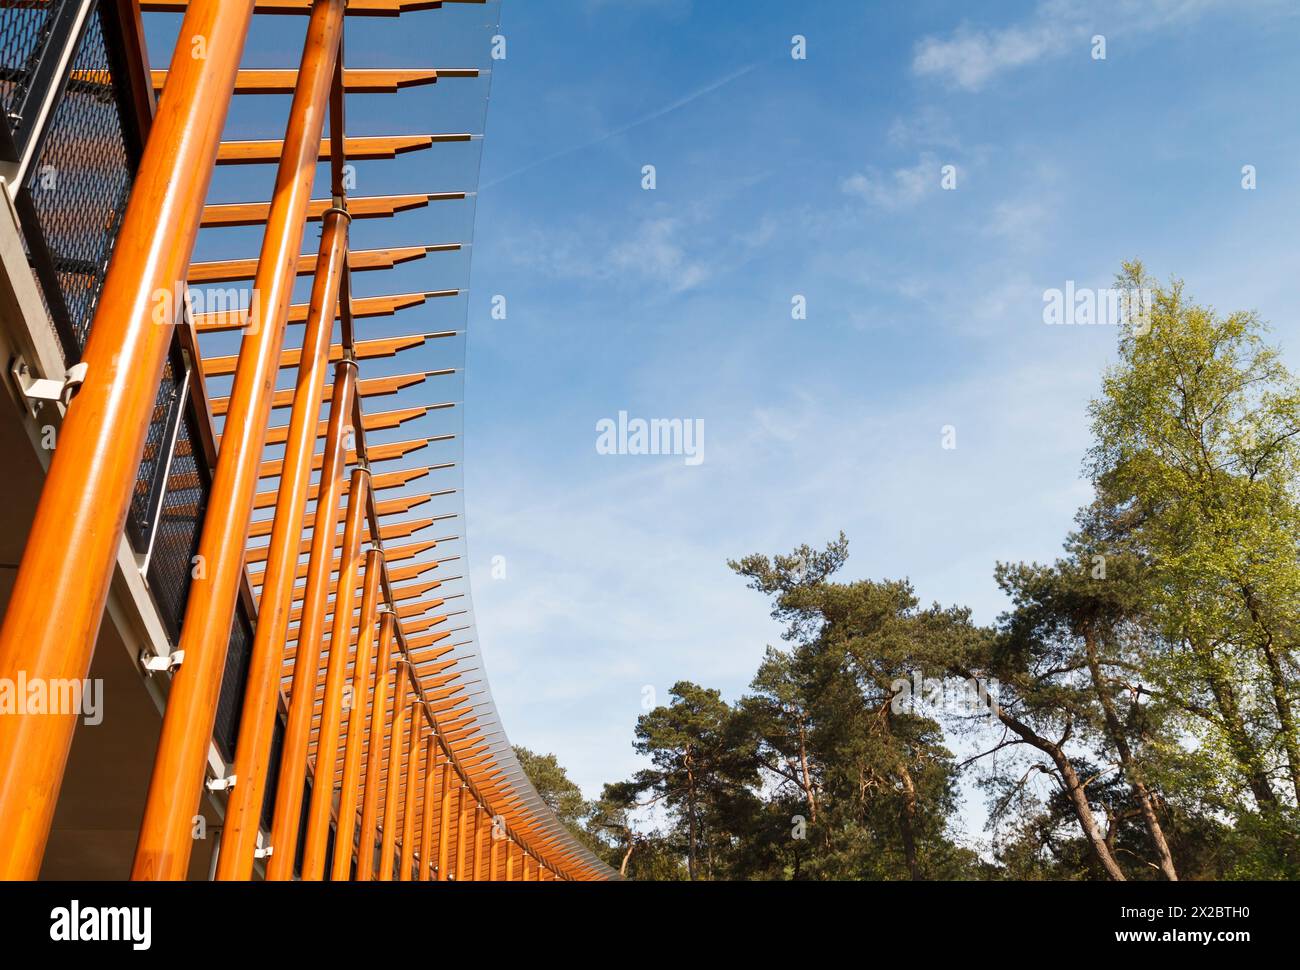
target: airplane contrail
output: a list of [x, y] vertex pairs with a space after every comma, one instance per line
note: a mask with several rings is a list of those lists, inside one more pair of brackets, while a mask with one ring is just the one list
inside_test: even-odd
[[606, 132], [591, 140], [547, 155], [479, 187], [479, 191], [497, 185], [532, 169], [549, 163], [557, 159], [592, 147], [666, 115], [730, 83], [751, 72], [759, 65], [756, 61], [678, 99], [671, 103], [631, 122]]

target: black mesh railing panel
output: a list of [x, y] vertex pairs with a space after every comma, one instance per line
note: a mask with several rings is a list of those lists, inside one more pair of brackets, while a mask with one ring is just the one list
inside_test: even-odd
[[183, 406], [183, 376], [177, 377], [181, 367], [174, 351], [166, 363], [148, 428], [146, 442], [128, 514], [127, 531], [134, 547], [141, 552], [146, 551], [158, 504], [166, 490], [163, 475], [172, 453], [172, 434], [175, 427], [177, 408]]
[[324, 872], [328, 873], [332, 872], [334, 861], [334, 854], [336, 850], [336, 839], [337, 831], [332, 821], [328, 829], [326, 851], [324, 863]]
[[238, 740], [239, 726], [244, 699], [253, 639], [253, 629], [242, 603], [237, 607], [228, 648], [214, 727], [214, 739], [227, 761], [233, 761]]
[[269, 831], [272, 823], [284, 741], [285, 727], [283, 719], [277, 714], [268, 761], [265, 790], [261, 820], [263, 828]]
[[298, 835], [296, 849], [294, 870], [295, 876], [301, 877], [303, 862], [305, 857], [306, 839], [312, 787], [311, 780], [306, 780], [304, 785], [299, 813], [300, 814]]
[[[177, 642], [191, 583], [203, 515], [206, 507], [210, 481], [206, 462], [198, 460], [198, 434], [195, 414], [187, 409], [177, 432], [174, 458], [167, 476], [167, 487], [162, 500], [148, 570], [148, 582], [168, 633]], [[142, 476], [139, 480], [140, 488], [147, 488], [150, 481]]]
[[57, 0], [0, 0], [0, 106], [7, 117], [14, 112], [26, 96], [32, 77], [36, 60], [43, 50], [51, 29], [58, 4]]
[[133, 168], [126, 147], [116, 85], [99, 16], [91, 16], [73, 60], [71, 77], [51, 116], [49, 127], [27, 178], [27, 186], [56, 275], [77, 344], [83, 348], [130, 191]]

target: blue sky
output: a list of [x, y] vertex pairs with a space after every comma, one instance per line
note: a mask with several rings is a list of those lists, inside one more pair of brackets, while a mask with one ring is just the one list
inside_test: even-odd
[[[1300, 365], [1294, 284], [1297, 247], [1296, 19], [1285, 5], [1262, 3], [779, 3], [631, 2], [506, 3], [507, 60], [496, 65], [479, 202], [469, 345], [467, 499], [478, 622], [496, 697], [513, 740], [557, 755], [589, 793], [639, 766], [630, 744], [646, 684], [664, 701], [672, 682], [687, 678], [738, 696], [776, 631], [762, 599], [726, 569], [727, 558], [826, 542], [843, 528], [852, 540], [848, 577], [910, 577], [923, 601], [969, 604], [987, 622], [1004, 607], [991, 575], [994, 561], [1053, 557], [1089, 489], [1079, 470], [1088, 439], [1086, 405], [1114, 348], [1114, 329], [1044, 326], [1042, 291], [1066, 284], [1107, 287], [1122, 259], [1139, 255], [1157, 276], [1182, 275], [1195, 296], [1225, 309], [1257, 307]], [[696, 468], [674, 458], [596, 455], [595, 422], [618, 414], [705, 419], [706, 461]], [[490, 294], [508, 296], [508, 320], [490, 319]], [[941, 165], [958, 166], [958, 189], [940, 189]], [[792, 295], [807, 295], [808, 320], [791, 320]], [[807, 61], [790, 58], [792, 35], [807, 36]], [[491, 580], [490, 556], [506, 556], [507, 580]], [[1242, 165], [1256, 165], [1258, 189], [1241, 189]], [[644, 164], [657, 166], [657, 190], [641, 190]], [[1093, 34], [1107, 36], [1106, 60], [1091, 59]], [[955, 425], [958, 448], [941, 448], [941, 427]]]
[[[986, 622], [1004, 607], [991, 575], [995, 561], [1053, 557], [1089, 489], [1079, 470], [1089, 439], [1085, 409], [1117, 339], [1111, 327], [1045, 327], [1044, 289], [1108, 286], [1122, 259], [1139, 255], [1157, 277], [1183, 276], [1193, 297], [1224, 309], [1255, 308], [1271, 323], [1293, 367], [1300, 367], [1300, 328], [1294, 296], [1300, 187], [1296, 45], [1300, 23], [1289, 3], [1212, 0], [855, 3], [750, 1], [742, 6], [691, 0], [512, 0], [407, 16], [403, 31], [352, 20], [349, 66], [464, 66], [466, 48], [493, 71], [486, 141], [359, 167], [359, 194], [464, 188], [483, 166], [477, 203], [440, 204], [382, 227], [359, 223], [355, 246], [444, 241], [474, 231], [473, 257], [437, 257], [357, 284], [362, 294], [466, 285], [468, 297], [367, 326], [366, 336], [469, 324], [466, 344], [448, 343], [386, 372], [440, 366], [466, 352], [467, 376], [446, 391], [465, 404], [465, 506], [477, 627], [497, 704], [513, 741], [557, 756], [589, 795], [639, 767], [630, 741], [648, 686], [663, 703], [673, 682], [687, 678], [738, 697], [777, 630], [762, 599], [727, 570], [726, 559], [829, 541], [843, 528], [852, 543], [846, 577], [910, 578], [922, 600], [969, 605]], [[445, 80], [427, 91], [351, 99], [351, 134], [478, 130], [488, 83]], [[598, 455], [596, 423], [623, 410], [637, 417], [703, 419], [706, 461], [692, 468], [679, 457]], [[268, 138], [284, 114], [241, 104], [231, 123]], [[263, 38], [245, 64], [287, 66], [300, 44]], [[226, 230], [208, 254], [243, 255], [257, 240]], [[214, 191], [249, 198], [248, 173], [223, 174]], [[485, 50], [499, 13], [508, 56], [491, 63]], [[956, 165], [957, 189], [940, 188], [941, 166]], [[1258, 189], [1243, 191], [1241, 167], [1256, 166]], [[807, 37], [807, 60], [791, 59], [794, 34]], [[790, 318], [795, 295], [807, 298], [807, 320]], [[1106, 60], [1091, 58], [1093, 35], [1106, 36]], [[492, 319], [493, 296], [506, 297], [508, 318]], [[657, 188], [642, 190], [644, 165], [656, 166]], [[946, 425], [956, 428], [956, 449], [940, 446]]]

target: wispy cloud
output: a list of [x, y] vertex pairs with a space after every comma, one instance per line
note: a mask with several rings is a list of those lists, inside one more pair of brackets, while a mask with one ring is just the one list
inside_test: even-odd
[[843, 181], [841, 186], [844, 193], [861, 199], [874, 206], [886, 209], [899, 209], [914, 205], [939, 186], [941, 173], [939, 160], [933, 153], [923, 152], [916, 164], [908, 167], [897, 168], [886, 175], [871, 169], [850, 176]]
[[[998, 28], [982, 29], [963, 24], [945, 37], [927, 36], [917, 42], [911, 67], [917, 75], [937, 78], [964, 90], [977, 91], [998, 75], [1077, 49], [1086, 55], [1089, 38], [1098, 32], [1108, 37], [1137, 35], [1193, 21], [1212, 8], [1229, 6], [1226, 0], [1043, 0], [1026, 20]], [[1274, 6], [1269, 0], [1263, 0], [1253, 6]], [[1231, 6], [1240, 7], [1248, 4], [1234, 1]]]
[[910, 116], [897, 118], [891, 123], [887, 136], [891, 145], [901, 149], [908, 149], [916, 147], [945, 148], [962, 148], [962, 142], [952, 117], [941, 109], [927, 104]]
[[663, 284], [673, 292], [682, 292], [696, 287], [708, 278], [710, 272], [704, 262], [690, 258], [680, 240], [682, 222], [675, 218], [660, 218], [643, 222], [634, 237], [616, 247], [610, 255], [611, 264], [618, 270], [634, 272], [649, 280]]
[[670, 114], [703, 97], [728, 85], [753, 71], [759, 64], [752, 63], [694, 90], [670, 103], [632, 121], [604, 132], [596, 137], [554, 152], [481, 185], [480, 191], [493, 187], [531, 170], [559, 159], [588, 149]]

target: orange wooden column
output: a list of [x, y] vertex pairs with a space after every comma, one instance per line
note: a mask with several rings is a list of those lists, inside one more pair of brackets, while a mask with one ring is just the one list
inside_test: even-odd
[[397, 660], [396, 687], [390, 738], [388, 765], [385, 788], [385, 797], [379, 877], [381, 881], [391, 881], [393, 877], [394, 857], [398, 825], [399, 799], [407, 754], [405, 719], [407, 714], [410, 682], [410, 665], [403, 656]]
[[419, 771], [422, 760], [422, 747], [423, 709], [418, 702], [412, 706], [409, 717], [410, 722], [407, 764], [405, 775], [406, 790], [401, 829], [402, 846], [401, 847], [399, 881], [411, 881], [414, 858], [415, 826]]
[[[184, 284], [252, 10], [252, 0], [193, 0], [181, 26], [181, 37], [200, 35], [209, 39], [209, 58], [196, 60], [187, 41], [177, 45], [170, 68], [175, 86], [161, 103], [139, 168], [82, 358], [88, 373], [67, 410], [0, 630], [0, 678], [50, 684], [87, 677], [175, 321], [181, 307], [167, 307], [167, 325], [156, 323], [159, 294], [173, 294]], [[77, 719], [76, 712], [50, 715], [0, 717], [0, 880], [32, 880], [38, 875]], [[185, 811], [187, 842], [192, 810]]]
[[[185, 877], [191, 846], [190, 821], [198, 802], [244, 562], [245, 550], [289, 308], [328, 98], [341, 39], [345, 0], [317, 0], [310, 19], [264, 239], [253, 283], [250, 326], [241, 344], [221, 446], [197, 552], [206, 569], [190, 586], [179, 646], [187, 658], [173, 680], [132, 875], [141, 879], [177, 879]], [[248, 835], [242, 828], [236, 830], [236, 856], [247, 851]], [[271, 858], [271, 868], [287, 855], [292, 869], [292, 850]]]
[[478, 842], [482, 833], [482, 807], [474, 800], [473, 817], [469, 826], [469, 857], [467, 861], [468, 879], [478, 880]]
[[360, 544], [368, 506], [370, 473], [368, 468], [357, 468], [352, 474], [348, 498], [348, 505], [339, 578], [337, 582], [323, 705], [317, 740], [316, 760], [306, 833], [302, 874], [303, 880], [321, 880], [324, 876], [338, 751], [343, 699], [352, 633], [355, 592], [360, 562]]
[[382, 550], [371, 548], [366, 557], [361, 613], [352, 683], [352, 705], [349, 713], [334, 857], [331, 875], [332, 881], [346, 881], [350, 877], [352, 849], [356, 829], [363, 746], [370, 700], [372, 659], [375, 647], [374, 631], [379, 583], [384, 563]]
[[513, 841], [507, 842], [506, 853], [506, 858], [505, 881], [515, 881], [515, 846]]
[[488, 880], [497, 881], [500, 861], [499, 852], [500, 846], [505, 837], [503, 833], [499, 833], [494, 819], [490, 826], [491, 845], [490, 854]]
[[490, 879], [489, 859], [491, 828], [491, 816], [485, 806], [482, 811], [482, 817], [478, 833], [478, 843], [475, 856], [476, 874], [475, 879], [482, 881]]
[[436, 880], [447, 881], [450, 874], [448, 868], [449, 862], [450, 835], [452, 824], [452, 793], [455, 780], [452, 763], [449, 757], [444, 757], [441, 779], [440, 807]]
[[472, 797], [469, 789], [461, 778], [458, 793], [457, 845], [456, 871], [456, 881], [464, 881], [469, 874], [466, 863], [466, 833], [468, 822], [467, 815], [468, 803]]
[[430, 733], [426, 741], [421, 832], [419, 844], [419, 881], [425, 881], [433, 878], [432, 869], [436, 854], [433, 848], [433, 807], [436, 794], [437, 758], [437, 748], [436, 739], [430, 726]]
[[380, 624], [379, 651], [375, 669], [375, 687], [370, 719], [365, 785], [358, 850], [357, 881], [368, 881], [373, 878], [376, 831], [379, 801], [382, 785], [381, 779], [387, 739], [386, 725], [388, 717], [389, 682], [394, 676], [392, 661], [395, 633], [395, 615], [390, 607], [385, 607]]
[[269, 545], [242, 711], [234, 771], [238, 780], [228, 803], [217, 874], [219, 879], [250, 879], [266, 786], [280, 691], [283, 648], [293, 602], [293, 590], [308, 499], [321, 404], [341, 280], [346, 263], [348, 215], [336, 207], [326, 213], [321, 241], [321, 268], [314, 281], [277, 494], [276, 509]]
[[267, 868], [268, 880], [288, 880], [293, 878], [293, 847], [297, 845], [302, 809], [302, 789], [306, 772], [313, 710], [319, 674], [321, 644], [330, 589], [334, 555], [339, 542], [337, 520], [354, 398], [357, 367], [355, 360], [346, 357], [336, 366], [326, 443], [316, 505], [307, 576], [294, 665], [290, 703], [282, 750], [270, 844], [289, 848], [272, 856]]

